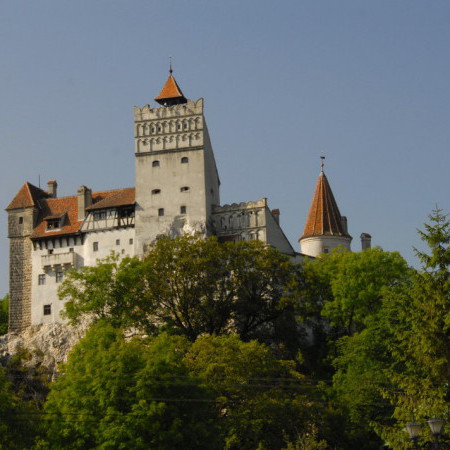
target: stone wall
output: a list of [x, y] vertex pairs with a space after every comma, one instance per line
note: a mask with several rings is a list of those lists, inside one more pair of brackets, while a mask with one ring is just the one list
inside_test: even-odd
[[18, 331], [27, 327], [31, 324], [31, 286], [32, 262], [31, 255], [32, 245], [31, 240], [27, 237], [20, 237], [16, 238], [10, 238], [10, 286], [9, 331]]
[[32, 281], [32, 243], [29, 237], [33, 229], [35, 212], [33, 208], [9, 211], [8, 218], [8, 236], [10, 240], [10, 284], [9, 331], [19, 331], [31, 325], [31, 297], [32, 293], [31, 289]]

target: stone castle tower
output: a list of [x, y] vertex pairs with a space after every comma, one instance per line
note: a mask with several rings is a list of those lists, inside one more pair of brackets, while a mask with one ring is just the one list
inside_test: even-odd
[[187, 230], [198, 231], [209, 235], [213, 233], [211, 217], [213, 206], [220, 204], [219, 188], [220, 184], [218, 173], [203, 110], [203, 98], [196, 101], [186, 99], [174, 78], [170, 68], [170, 74], [161, 92], [155, 99], [161, 106], [151, 109], [148, 104], [142, 108], [136, 107], [134, 111], [135, 135], [136, 176], [136, 233], [135, 250], [137, 254], [142, 254], [148, 244], [161, 234], [176, 236]]

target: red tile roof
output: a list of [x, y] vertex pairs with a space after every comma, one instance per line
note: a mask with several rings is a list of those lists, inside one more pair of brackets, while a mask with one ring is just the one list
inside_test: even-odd
[[31, 207], [36, 206], [38, 201], [43, 198], [49, 197], [49, 195], [44, 191], [28, 182], [26, 182], [21, 188], [6, 209], [8, 210]]
[[326, 176], [322, 171], [317, 182], [313, 198], [303, 232], [303, 234], [300, 239], [313, 236], [322, 236], [326, 235], [337, 236], [344, 236], [349, 237], [342, 224], [341, 215]]
[[183, 94], [176, 81], [172, 74], [170, 74], [165, 84], [160, 93], [154, 100], [161, 104], [165, 104], [168, 100], [171, 103], [185, 103], [186, 99]]
[[89, 207], [85, 209], [92, 210], [132, 205], [135, 203], [135, 188], [127, 188], [114, 191], [107, 196], [97, 200]]
[[[78, 201], [77, 196], [69, 196], [71, 197], [51, 198], [40, 199], [38, 203], [39, 213], [37, 223], [30, 238], [37, 238], [59, 236], [67, 235], [77, 233], [83, 224], [83, 220], [78, 220]], [[97, 192], [92, 194], [94, 204], [88, 209], [95, 209], [96, 206], [102, 204], [101, 208], [125, 206], [134, 204], [135, 188], [126, 188], [114, 190]], [[46, 219], [53, 217], [61, 217], [67, 213], [63, 221], [61, 228], [56, 230], [47, 231], [47, 226]]]

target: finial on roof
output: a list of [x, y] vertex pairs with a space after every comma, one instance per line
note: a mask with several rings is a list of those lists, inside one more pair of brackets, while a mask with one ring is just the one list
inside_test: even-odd
[[320, 156], [321, 160], [321, 173], [325, 172], [324, 171], [324, 164], [325, 156], [323, 155]]
[[169, 73], [171, 74], [173, 73], [172, 66], [172, 58], [173, 57], [169, 56]]

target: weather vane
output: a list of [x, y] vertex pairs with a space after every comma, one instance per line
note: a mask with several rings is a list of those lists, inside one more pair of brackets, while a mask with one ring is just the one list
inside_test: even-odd
[[169, 73], [171, 74], [173, 73], [172, 66], [172, 58], [173, 57], [169, 56]]
[[321, 160], [321, 171], [322, 173], [324, 168], [324, 164], [325, 156], [323, 154], [320, 156]]

